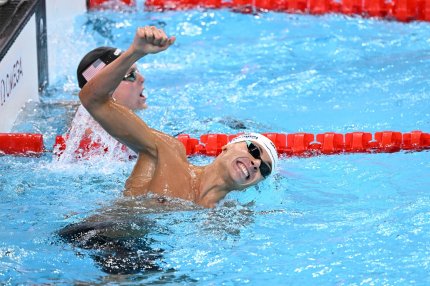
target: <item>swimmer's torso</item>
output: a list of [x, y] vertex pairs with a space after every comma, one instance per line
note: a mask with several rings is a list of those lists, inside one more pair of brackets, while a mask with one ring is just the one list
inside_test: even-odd
[[174, 138], [154, 130], [154, 134], [157, 139], [157, 159], [145, 153], [140, 153], [136, 164], [131, 174], [126, 183], [126, 187], [125, 194], [135, 196], [149, 193], [195, 201], [196, 186], [195, 179], [195, 173], [198, 169], [188, 163], [184, 147], [181, 142]]

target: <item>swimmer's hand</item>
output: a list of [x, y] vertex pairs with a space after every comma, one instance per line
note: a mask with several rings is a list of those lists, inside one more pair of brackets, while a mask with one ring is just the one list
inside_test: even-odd
[[132, 46], [133, 50], [141, 56], [148, 54], [155, 54], [165, 50], [169, 47], [174, 43], [176, 38], [174, 36], [170, 37], [167, 36], [164, 31], [153, 26], [142, 27], [137, 29], [135, 37]]

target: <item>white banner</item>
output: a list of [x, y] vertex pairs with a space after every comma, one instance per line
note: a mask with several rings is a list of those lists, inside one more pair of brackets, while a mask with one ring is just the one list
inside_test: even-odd
[[21, 109], [28, 100], [38, 100], [38, 79], [37, 56], [36, 30], [35, 21], [35, 16], [33, 15], [0, 63], [0, 132], [9, 132]]

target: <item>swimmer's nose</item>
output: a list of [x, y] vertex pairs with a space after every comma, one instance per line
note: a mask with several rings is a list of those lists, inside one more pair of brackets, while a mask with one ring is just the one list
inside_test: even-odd
[[252, 168], [253, 166], [254, 171], [258, 171], [259, 168], [261, 164], [261, 161], [258, 159], [253, 159], [255, 160], [251, 160]]
[[139, 73], [138, 76], [139, 81], [142, 85], [145, 81], [145, 80], [144, 76]]

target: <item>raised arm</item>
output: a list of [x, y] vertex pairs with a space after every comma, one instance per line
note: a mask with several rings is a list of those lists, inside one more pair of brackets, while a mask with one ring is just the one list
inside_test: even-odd
[[114, 61], [99, 72], [83, 87], [79, 95], [81, 101], [83, 105], [100, 125], [110, 134], [116, 138], [121, 142], [138, 153], [143, 152], [156, 156], [156, 140], [150, 128], [132, 111], [125, 107], [115, 103], [112, 99], [112, 94], [120, 83], [130, 67], [139, 59], [148, 54], [154, 54], [165, 50], [174, 43], [175, 37], [167, 37], [163, 31], [154, 27], [144, 27], [137, 29], [135, 37], [131, 46]]

